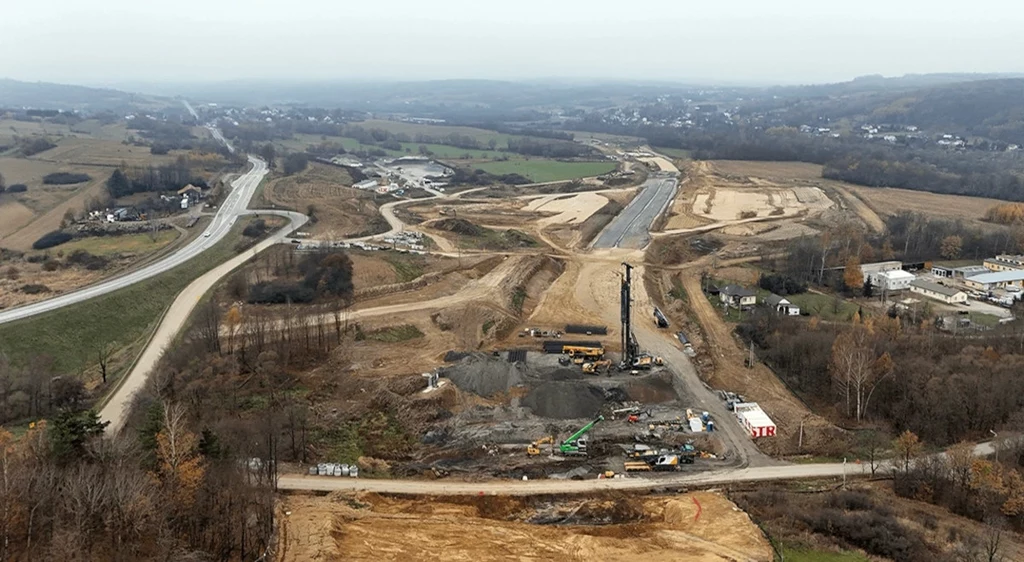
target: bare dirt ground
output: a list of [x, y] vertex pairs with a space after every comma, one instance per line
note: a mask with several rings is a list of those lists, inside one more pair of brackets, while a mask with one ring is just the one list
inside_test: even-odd
[[696, 493], [657, 498], [614, 496], [580, 500], [532, 502], [500, 497], [404, 500], [371, 494], [352, 496], [333, 494], [325, 497], [290, 495], [282, 498], [279, 561], [298, 562], [343, 559], [352, 560], [635, 560], [640, 557], [702, 561], [772, 561], [772, 549], [755, 524], [730, 501], [714, 493]]
[[262, 192], [262, 203], [306, 213], [311, 204], [315, 209], [316, 222], [307, 225], [303, 230], [311, 233], [313, 239], [328, 240], [379, 233], [388, 230], [387, 224], [377, 210], [379, 205], [394, 199], [351, 188], [352, 179], [342, 168], [312, 162], [306, 170], [294, 176], [280, 177], [268, 180]]
[[568, 225], [581, 223], [603, 207], [609, 201], [606, 197], [595, 193], [589, 192], [567, 196], [550, 196], [531, 200], [523, 210], [527, 211], [548, 213], [552, 214], [537, 221], [538, 226], [543, 227], [554, 224]]
[[828, 222], [846, 216], [855, 215], [876, 233], [884, 230], [884, 221], [851, 190], [856, 186], [821, 178], [821, 166], [790, 162], [692, 161], [687, 163], [685, 170], [687, 179], [672, 205], [664, 229], [665, 233], [681, 233], [722, 229], [722, 234], [764, 241], [779, 241], [815, 233], [819, 229], [803, 222]]

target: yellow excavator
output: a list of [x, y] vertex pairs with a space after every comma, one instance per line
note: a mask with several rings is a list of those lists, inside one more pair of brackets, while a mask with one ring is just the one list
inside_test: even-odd
[[547, 444], [553, 444], [554, 440], [553, 436], [547, 436], [533, 442], [527, 447], [527, 451], [528, 455], [532, 456], [536, 456], [541, 454], [540, 446]]
[[611, 364], [611, 360], [599, 360], [601, 361], [586, 362], [582, 364], [582, 372], [588, 374], [597, 374], [607, 371]]

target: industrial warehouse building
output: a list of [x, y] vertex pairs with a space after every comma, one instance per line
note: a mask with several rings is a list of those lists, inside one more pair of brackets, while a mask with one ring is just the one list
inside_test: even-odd
[[966, 303], [968, 299], [968, 295], [962, 291], [954, 288], [918, 279], [912, 281], [909, 288], [912, 293], [919, 294], [925, 297], [949, 304], [959, 304]]
[[1024, 256], [1020, 255], [1004, 255], [998, 255], [994, 258], [985, 259], [983, 265], [988, 269], [995, 272], [1006, 271], [1013, 271], [1024, 270]]
[[[1014, 269], [1000, 271], [978, 275], [965, 279], [965, 284], [970, 288], [983, 291], [988, 291], [998, 288], [1003, 288], [1013, 285], [1020, 286], [1024, 280], [1024, 270]], [[988, 260], [986, 260], [986, 265], [988, 264]]]

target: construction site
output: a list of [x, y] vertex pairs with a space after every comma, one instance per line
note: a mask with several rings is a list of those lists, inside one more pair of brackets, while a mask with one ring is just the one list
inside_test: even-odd
[[[814, 186], [770, 186], [767, 202], [790, 205], [794, 209], [757, 211], [758, 237], [723, 229], [745, 225], [741, 217], [714, 217], [714, 204], [694, 231], [674, 232], [677, 209], [694, 218], [702, 213], [695, 201], [713, 182], [710, 169], [691, 173], [648, 226], [635, 227], [651, 204], [629, 205], [649, 189], [673, 188], [674, 173], [658, 160], [650, 185], [572, 193], [527, 193], [502, 197], [481, 188], [446, 197], [385, 204], [393, 232], [346, 247], [353, 263], [354, 302], [342, 317], [347, 331], [357, 335], [322, 364], [301, 375], [299, 383], [316, 398], [318, 432], [312, 443], [313, 463], [285, 467], [287, 477], [325, 491], [340, 477], [356, 483], [384, 479], [423, 484], [423, 491], [477, 483], [601, 482], [678, 488], [678, 479], [781, 466], [788, 455], [822, 452], [845, 440], [841, 430], [809, 411], [765, 366], [753, 362], [709, 301], [699, 297], [701, 272], [710, 268], [735, 279], [752, 273], [742, 265], [759, 257], [773, 230], [818, 228], [821, 220], [853, 215]], [[681, 541], [676, 547], [635, 546], [631, 552], [667, 552], [686, 547], [696, 560], [770, 560], [772, 555], [762, 533], [726, 497], [709, 495], [721, 508], [708, 528], [724, 538], [733, 524], [758, 539], [740, 549], [658, 517], [693, 502], [691, 496], [638, 496], [628, 501], [591, 494], [523, 502], [503, 495], [467, 504], [464, 498], [413, 499], [360, 492], [338, 492], [328, 496], [286, 496], [283, 506], [292, 513], [287, 560], [321, 559], [335, 548], [367, 558], [386, 552], [416, 557], [459, 551], [464, 558], [496, 559], [474, 545], [441, 541], [446, 529], [469, 524], [479, 527], [505, 558], [539, 551], [511, 546], [510, 535], [579, 544], [572, 552], [607, 551], [601, 536], [672, 536]], [[626, 240], [639, 227], [653, 240], [639, 249], [626, 244], [594, 245], [600, 233], [621, 230]], [[387, 551], [388, 536], [410, 536], [415, 527], [421, 544]], [[397, 249], [397, 239], [414, 239], [426, 252]], [[602, 514], [600, 523], [572, 515], [595, 509]], [[308, 313], [328, 324], [340, 321], [314, 308]], [[726, 523], [725, 513], [737, 513], [745, 522]], [[254, 266], [265, 275], [275, 269], [272, 263]], [[758, 180], [732, 180], [756, 190]], [[626, 517], [601, 511], [609, 508], [634, 514]], [[379, 530], [380, 535], [367, 539], [367, 528]]]

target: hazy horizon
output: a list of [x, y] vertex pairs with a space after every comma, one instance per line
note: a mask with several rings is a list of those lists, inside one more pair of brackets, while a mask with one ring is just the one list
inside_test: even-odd
[[442, 79], [493, 79], [516, 80], [559, 79], [709, 83], [736, 85], [805, 84], [846, 81], [858, 76], [939, 73], [1012, 73], [1024, 70], [1016, 54], [1024, 44], [1017, 30], [1024, 24], [1024, 7], [1014, 3], [986, 0], [966, 4], [944, 0], [908, 0], [899, 3], [866, 0], [855, 5], [833, 5], [807, 0], [771, 2], [737, 0], [728, 6], [654, 0], [633, 6], [601, 0], [523, 1], [512, 7], [496, 7], [463, 0], [444, 0], [432, 3], [392, 0], [341, 6], [324, 0], [296, 0], [285, 5], [264, 0], [178, 0], [171, 11], [128, 0], [99, 0], [85, 5], [67, 0], [11, 6], [0, 25], [0, 36], [8, 47], [0, 51], [2, 74], [17, 80], [113, 86], [131, 84], [216, 83], [248, 80], [294, 82], [349, 81], [408, 81]]

